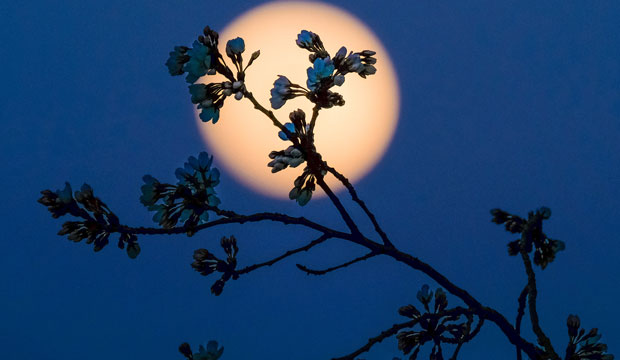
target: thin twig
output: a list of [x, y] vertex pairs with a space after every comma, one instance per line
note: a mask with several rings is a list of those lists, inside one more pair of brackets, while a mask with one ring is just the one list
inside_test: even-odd
[[299, 269], [305, 272], [309, 275], [323, 275], [330, 272], [343, 268], [347, 267], [355, 263], [366, 260], [377, 255], [377, 253], [370, 252], [370, 253], [347, 262], [337, 266], [332, 267], [322, 270], [318, 270], [310, 269], [306, 266], [299, 264], [295, 264]]
[[537, 307], [536, 303], [537, 293], [536, 280], [535, 275], [531, 261], [524, 244], [525, 244], [529, 235], [529, 231], [526, 229], [522, 234], [521, 246], [520, 251], [527, 275], [528, 279], [528, 304], [532, 328], [537, 337], [539, 342], [545, 349], [553, 359], [561, 359], [555, 351], [549, 338], [545, 334], [539, 324], [539, 320], [537, 312]]
[[[515, 326], [516, 331], [520, 336], [521, 330], [521, 324], [523, 317], [525, 313], [525, 309], [526, 301], [528, 293], [528, 285], [526, 285], [522, 291], [518, 299], [518, 311], [516, 319]], [[522, 353], [520, 348], [517, 344], [516, 348], [517, 354], [517, 360], [522, 360]]]
[[[218, 219], [196, 226], [193, 230], [197, 232], [202, 230], [220, 225], [229, 224], [242, 224], [248, 222], [272, 221], [284, 224], [292, 224], [299, 225], [316, 230], [331, 237], [346, 239], [350, 239], [352, 235], [335, 230], [319, 224], [302, 217], [292, 217], [284, 214], [263, 212], [249, 215], [243, 215], [235, 214], [228, 217]], [[170, 228], [131, 227], [122, 225], [115, 229], [115, 232], [141, 235], [151, 235], [164, 234], [169, 235], [186, 233], [189, 229], [183, 226]]]
[[337, 209], [344, 221], [351, 231], [353, 236], [361, 238], [363, 237], [360, 231], [357, 226], [348, 213], [338, 198], [329, 187], [325, 182], [322, 175], [318, 175], [316, 178], [317, 184], [323, 189]]
[[269, 118], [273, 123], [278, 128], [286, 133], [287, 131], [280, 121], [276, 118], [273, 112], [273, 111], [267, 109], [260, 104], [254, 97], [252, 93], [244, 89], [243, 93], [244, 97], [251, 101], [255, 108], [261, 112]]
[[405, 264], [412, 268], [422, 272], [431, 278], [446, 290], [455, 296], [459, 297], [466, 305], [473, 309], [476, 314], [482, 319], [488, 320], [496, 324], [513, 345], [518, 345], [531, 359], [537, 359], [540, 354], [540, 350], [533, 344], [522, 338], [515, 330], [508, 320], [498, 311], [483, 305], [465, 290], [456, 285], [428, 264], [409, 254], [401, 252], [397, 249], [379, 245], [383, 250], [384, 254], [389, 256], [400, 262]]
[[457, 345], [453, 354], [450, 358], [450, 360], [456, 360], [459, 352], [461, 348], [464, 343], [465, 342], [459, 342]]
[[309, 130], [308, 131], [313, 134], [313, 133], [317, 118], [318, 118], [320, 108], [317, 104], [313, 109], [313, 111], [311, 119], [309, 126]]
[[299, 248], [288, 251], [282, 255], [268, 261], [261, 263], [256, 264], [249, 266], [235, 272], [240, 275], [248, 273], [262, 267], [270, 266], [288, 257], [303, 251], [308, 251], [313, 247], [324, 242], [330, 238], [330, 235], [323, 234], [323, 235], [304, 246]]
[[331, 359], [333, 360], [353, 360], [359, 355], [370, 350], [376, 343], [380, 343], [385, 339], [394, 335], [399, 331], [403, 329], [412, 327], [416, 325], [420, 320], [420, 318], [403, 323], [394, 325], [390, 328], [382, 332], [377, 336], [369, 339], [367, 343], [363, 346], [352, 353], [348, 355], [342, 357], [336, 358]]
[[356, 225], [352, 220], [342, 204], [325, 183], [321, 176], [317, 176], [317, 184], [322, 187], [332, 201], [351, 230], [353, 237], [349, 240], [366, 247], [372, 251], [382, 253], [391, 257], [398, 261], [403, 263], [414, 269], [421, 271], [434, 280], [445, 289], [452, 294], [458, 297], [468, 306], [473, 309], [478, 316], [482, 319], [486, 319], [495, 323], [506, 336], [511, 343], [518, 346], [527, 353], [530, 358], [535, 359], [539, 356], [540, 350], [533, 344], [524, 339], [517, 333], [512, 325], [501, 313], [489, 307], [484, 306], [465, 290], [457, 286], [444, 276], [428, 264], [409, 254], [400, 251], [394, 247], [380, 244], [369, 240], [360, 233]]
[[456, 307], [439, 314], [435, 313], [426, 313], [412, 320], [399, 324], [395, 324], [390, 328], [381, 332], [380, 334], [372, 338], [370, 338], [366, 344], [348, 355], [338, 358], [334, 358], [331, 360], [354, 360], [359, 355], [370, 350], [374, 345], [381, 342], [385, 339], [394, 335], [403, 329], [412, 327], [422, 321], [435, 318], [436, 319], [444, 316], [468, 314], [472, 312], [472, 310], [461, 307]]
[[369, 210], [364, 201], [361, 200], [357, 194], [356, 190], [347, 178], [336, 170], [335, 168], [327, 166], [327, 170], [337, 178], [348, 190], [351, 196], [352, 200], [358, 204], [363, 210], [372, 223], [376, 232], [380, 236], [382, 240], [385, 245], [390, 247], [394, 247], [386, 234], [380, 226], [374, 214]]

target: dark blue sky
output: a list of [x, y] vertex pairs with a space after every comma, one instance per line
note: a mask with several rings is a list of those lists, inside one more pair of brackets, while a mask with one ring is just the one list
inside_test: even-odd
[[[124, 223], [151, 226], [150, 215], [138, 201], [142, 174], [149, 173], [172, 182], [174, 169], [205, 147], [195, 128], [192, 107], [183, 81], [171, 78], [163, 65], [173, 45], [190, 43], [206, 24], [218, 30], [253, 4], [248, 2], [178, 1], [64, 1], [3, 2], [0, 6], [0, 26], [3, 74], [0, 101], [3, 136], [0, 146], [2, 199], [0, 272], [2, 280], [0, 341], [3, 359], [178, 359], [177, 346], [185, 340], [194, 345], [215, 338], [227, 348], [222, 359], [323, 359], [350, 352], [383, 329], [402, 320], [395, 311], [401, 306], [415, 301], [416, 290], [429, 279], [387, 259], [377, 259], [319, 278], [306, 276], [293, 266], [298, 262], [317, 267], [334, 265], [364, 253], [351, 245], [336, 242], [229, 283], [220, 298], [208, 293], [214, 279], [202, 277], [190, 268], [192, 251], [200, 246], [214, 248], [220, 236], [235, 234], [240, 242], [241, 265], [262, 261], [313, 238], [309, 231], [269, 224], [220, 228], [192, 237], [141, 237], [142, 253], [134, 262], [112, 244], [96, 255], [87, 244], [76, 244], [56, 235], [62, 223], [35, 202], [41, 189], [88, 182]], [[489, 209], [496, 207], [523, 214], [544, 204], [554, 210], [545, 230], [549, 236], [566, 241], [567, 247], [552, 265], [538, 274], [540, 321], [562, 354], [567, 340], [565, 323], [568, 313], [578, 313], [585, 328], [598, 327], [612, 353], [620, 354], [619, 264], [620, 136], [620, 4], [616, 1], [333, 1], [371, 26], [389, 50], [397, 70], [402, 91], [401, 115], [397, 133], [383, 161], [357, 187], [397, 245], [430, 263], [485, 304], [500, 310], [513, 322], [517, 297], [526, 282], [521, 261], [506, 254], [506, 243], [514, 237], [490, 222]], [[300, 215], [343, 229], [336, 213], [326, 200], [313, 201], [306, 207], [253, 194], [224, 173], [218, 191], [224, 206], [242, 212], [277, 211]], [[478, 338], [463, 348], [461, 359], [513, 358], [514, 350], [494, 325], [487, 324]], [[379, 345], [365, 358], [383, 360], [398, 355], [394, 340]]]

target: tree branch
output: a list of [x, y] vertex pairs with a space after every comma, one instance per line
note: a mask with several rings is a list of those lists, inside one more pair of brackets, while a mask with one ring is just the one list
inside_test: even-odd
[[319, 113], [320, 108], [317, 104], [313, 109], [313, 111], [311, 119], [309, 126], [309, 132], [313, 134], [314, 133], [314, 129]]
[[435, 281], [449, 292], [458, 297], [482, 319], [486, 319], [496, 324], [512, 344], [521, 348], [531, 359], [537, 359], [540, 354], [540, 350], [533, 344], [522, 338], [506, 318], [499, 312], [489, 307], [484, 306], [465, 290], [457, 286], [444, 276], [428, 264], [411, 255], [402, 252], [392, 246], [383, 245], [369, 240], [362, 235], [342, 204], [327, 185], [321, 176], [317, 176], [317, 184], [323, 188], [340, 213], [342, 217], [352, 231], [352, 236], [349, 240], [366, 247], [373, 252], [381, 253], [390, 256], [396, 260], [424, 273]]
[[[202, 230], [220, 225], [229, 224], [243, 224], [247, 222], [251, 222], [272, 221], [281, 223], [286, 225], [290, 224], [299, 225], [318, 231], [331, 237], [345, 239], [352, 239], [350, 234], [338, 231], [319, 224], [302, 217], [292, 217], [284, 214], [264, 212], [247, 215], [241, 215], [228, 211], [220, 211], [226, 217], [215, 220], [196, 226], [193, 230], [197, 232]], [[151, 235], [164, 234], [169, 235], [186, 233], [188, 228], [181, 226], [168, 229], [164, 228], [130, 227], [125, 225], [121, 225], [114, 229], [109, 229], [113, 232], [126, 233], [140, 235]]]
[[376, 232], [377, 232], [385, 245], [390, 247], [394, 247], [394, 246], [389, 239], [386, 234], [380, 226], [374, 214], [369, 210], [364, 201], [360, 199], [354, 187], [345, 176], [340, 173], [334, 168], [330, 167], [326, 164], [328, 172], [334, 175], [348, 190], [351, 196], [352, 200], [356, 202], [363, 210], [372, 223]]
[[282, 255], [268, 261], [261, 263], [256, 264], [249, 266], [235, 272], [240, 275], [248, 273], [262, 267], [270, 266], [288, 257], [303, 251], [308, 251], [313, 247], [317, 245], [322, 243], [331, 238], [331, 236], [323, 234], [323, 235], [304, 246], [299, 248], [288, 251]]
[[538, 318], [536, 301], [537, 293], [535, 274], [528, 254], [525, 248], [525, 244], [527, 240], [526, 238], [530, 233], [526, 230], [523, 232], [520, 251], [527, 275], [528, 279], [528, 304], [532, 328], [537, 337], [539, 342], [553, 358], [559, 360], [560, 358], [554, 350], [550, 340], [545, 334], [539, 324], [539, 318]]
[[244, 97], [251, 101], [255, 108], [261, 112], [269, 118], [273, 122], [274, 126], [278, 127], [282, 131], [290, 135], [290, 132], [283, 125], [274, 115], [273, 111], [269, 110], [264, 107], [254, 98], [252, 93], [244, 89], [243, 93]]
[[522, 338], [506, 318], [499, 312], [489, 307], [484, 306], [465, 290], [457, 286], [428, 264], [406, 253], [404, 253], [396, 249], [383, 246], [376, 244], [383, 248], [383, 253], [405, 264], [414, 269], [421, 271], [431, 278], [449, 292], [458, 297], [468, 306], [482, 319], [488, 320], [496, 324], [512, 344], [520, 347], [531, 359], [537, 359], [540, 354], [540, 350], [533, 344]]
[[407, 322], [393, 325], [391, 328], [383, 331], [378, 335], [376, 337], [370, 338], [366, 344], [352, 353], [342, 357], [331, 359], [334, 360], [354, 360], [359, 355], [370, 350], [374, 345], [381, 342], [385, 339], [394, 335], [403, 329], [412, 327], [422, 321], [435, 318], [436, 319], [444, 316], [468, 314], [472, 312], [472, 310], [461, 307], [455, 307], [455, 308], [447, 310], [442, 313], [425, 313], [418, 317]]
[[[520, 336], [521, 325], [522, 319], [525, 313], [525, 308], [528, 291], [529, 286], [527, 284], [522, 291], [518, 299], [518, 311], [516, 320], [515, 325], [516, 331]], [[521, 350], [517, 344], [516, 348], [517, 354], [517, 360], [522, 360], [522, 355]]]
[[314, 270], [300, 264], [295, 264], [300, 270], [305, 272], [309, 275], [323, 275], [330, 272], [343, 268], [347, 267], [355, 263], [366, 260], [377, 255], [377, 253], [370, 252], [370, 253], [347, 262], [337, 266], [332, 267], [322, 270]]
[[348, 213], [338, 198], [329, 187], [325, 182], [323, 177], [320, 173], [315, 176], [318, 185], [323, 189], [337, 209], [344, 221], [351, 231], [353, 236], [363, 238], [363, 236], [359, 230], [357, 226]]
[[353, 360], [359, 355], [370, 350], [376, 343], [380, 343], [385, 339], [394, 335], [399, 331], [403, 329], [415, 326], [420, 320], [420, 318], [414, 319], [404, 323], [394, 325], [390, 328], [382, 332], [377, 336], [369, 339], [367, 343], [363, 346], [352, 353], [348, 355], [342, 357], [336, 358], [331, 359], [333, 360]]

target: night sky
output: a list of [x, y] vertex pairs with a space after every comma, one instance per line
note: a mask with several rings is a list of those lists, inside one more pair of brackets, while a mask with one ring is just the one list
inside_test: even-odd
[[[391, 325], [406, 320], [396, 313], [400, 306], [416, 302], [416, 292], [424, 283], [437, 287], [429, 278], [387, 258], [377, 258], [318, 278], [297, 271], [296, 262], [317, 268], [333, 266], [364, 254], [364, 250], [338, 240], [228, 283], [221, 297], [209, 294], [215, 275], [204, 278], [190, 268], [193, 250], [203, 246], [219, 252], [219, 237], [234, 234], [239, 241], [241, 266], [263, 261], [313, 239], [313, 231], [275, 224], [230, 225], [194, 235], [141, 237], [142, 254], [134, 261], [112, 243], [98, 254], [89, 246], [56, 235], [64, 219], [54, 219], [37, 201], [40, 189], [61, 189], [67, 180], [76, 188], [86, 181], [125, 224], [154, 226], [149, 212], [138, 202], [144, 173], [174, 182], [174, 170], [206, 148], [196, 129], [192, 105], [183, 79], [170, 77], [164, 64], [173, 45], [190, 44], [206, 24], [218, 30], [255, 4], [249, 1], [5, 1], [0, 4], [0, 28], [3, 77], [0, 96], [2, 188], [0, 273], [1, 359], [182, 359], [176, 347], [185, 340], [195, 347], [214, 338], [226, 347], [222, 359], [323, 359], [348, 354]], [[620, 178], [620, 1], [380, 1], [331, 1], [358, 17], [376, 32], [394, 61], [402, 94], [399, 127], [391, 145], [380, 164], [355, 186], [396, 245], [429, 263], [484, 304], [503, 312], [512, 323], [516, 315], [517, 297], [527, 281], [520, 258], [508, 256], [505, 245], [516, 237], [490, 222], [489, 209], [499, 207], [522, 215], [545, 204], [554, 211], [544, 230], [550, 237], [563, 240], [567, 247], [548, 268], [538, 272], [540, 323], [562, 355], [567, 341], [566, 315], [578, 314], [585, 329], [598, 327], [611, 354], [620, 354], [619, 222]], [[275, 211], [308, 218], [342, 230], [346, 229], [329, 200], [313, 200], [303, 209], [291, 201], [275, 200], [249, 191], [224, 172], [217, 190], [224, 207], [244, 213]], [[478, 338], [462, 348], [460, 359], [513, 359], [514, 349], [495, 325], [487, 322]], [[394, 338], [377, 346], [363, 357], [370, 360], [386, 360], [399, 355]], [[534, 343], [529, 322], [524, 321], [524, 336]], [[373, 228], [354, 210], [366, 231]], [[462, 305], [455, 297], [449, 296], [450, 305]]]

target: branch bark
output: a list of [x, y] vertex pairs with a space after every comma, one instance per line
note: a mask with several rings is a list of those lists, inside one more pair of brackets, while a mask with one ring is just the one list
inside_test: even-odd
[[262, 267], [270, 266], [288, 257], [303, 251], [308, 251], [313, 247], [322, 243], [331, 238], [329, 235], [324, 234], [306, 245], [302, 247], [288, 251], [282, 255], [270, 260], [265, 262], [252, 265], [236, 271], [239, 275], [248, 273]]
[[549, 338], [545, 334], [540, 326], [537, 311], [537, 306], [536, 302], [537, 294], [536, 280], [535, 275], [529, 255], [525, 249], [526, 237], [529, 235], [527, 230], [523, 232], [521, 243], [520, 253], [524, 264], [528, 279], [528, 305], [530, 318], [533, 330], [537, 337], [540, 344], [544, 347], [546, 351], [553, 359], [560, 360], [559, 356], [554, 349]]
[[310, 269], [306, 266], [299, 264], [295, 264], [300, 270], [305, 272], [309, 275], [323, 275], [336, 270], [347, 267], [355, 263], [366, 260], [377, 255], [379, 255], [372, 252], [360, 257], [359, 257], [347, 262], [337, 266], [332, 267], [322, 270], [318, 270]]
[[376, 232], [380, 236], [382, 240], [385, 245], [390, 247], [394, 247], [387, 235], [380, 226], [374, 214], [369, 210], [364, 201], [361, 200], [357, 194], [356, 190], [346, 177], [340, 173], [335, 169], [331, 167], [326, 164], [328, 171], [338, 179], [348, 190], [351, 196], [352, 200], [360, 206], [372, 223]]

